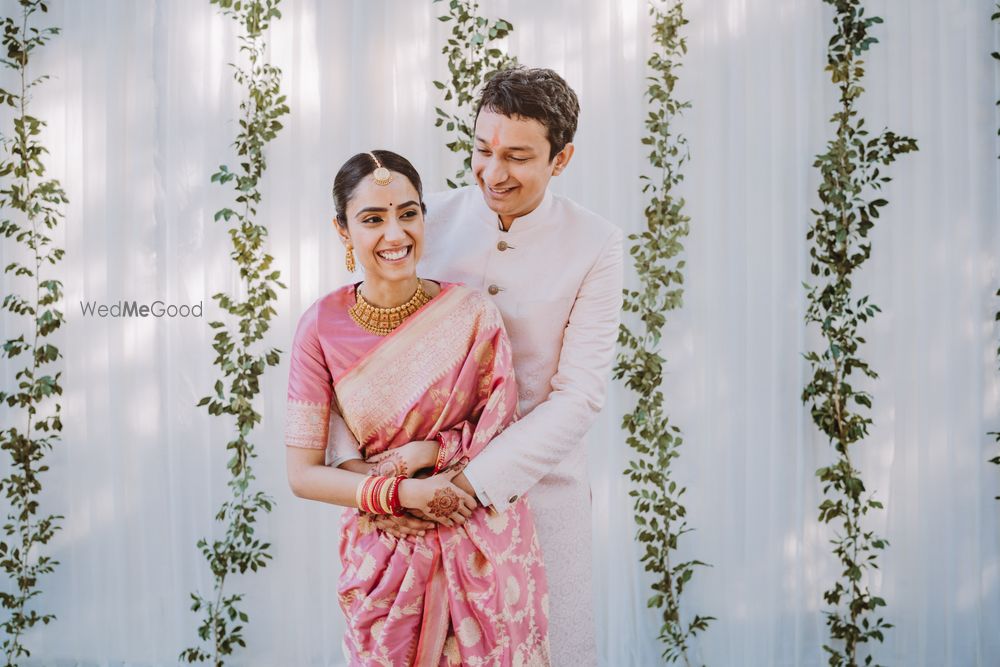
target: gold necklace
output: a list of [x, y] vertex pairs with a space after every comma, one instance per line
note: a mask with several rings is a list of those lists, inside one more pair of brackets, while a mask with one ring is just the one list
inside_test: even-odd
[[356, 297], [356, 303], [349, 308], [349, 313], [354, 322], [370, 333], [380, 336], [386, 336], [401, 324], [408, 317], [431, 300], [422, 287], [422, 281], [418, 279], [417, 289], [411, 298], [403, 304], [390, 308], [384, 308], [373, 305], [365, 299], [357, 287], [355, 291]]

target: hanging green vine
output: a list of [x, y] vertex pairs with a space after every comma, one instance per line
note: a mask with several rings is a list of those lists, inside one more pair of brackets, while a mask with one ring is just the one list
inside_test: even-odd
[[[997, 11], [991, 17], [991, 21], [1000, 21], [1000, 3], [996, 5]], [[1000, 447], [1000, 432], [992, 432], [987, 435], [993, 435], [997, 444]], [[990, 459], [990, 462], [1000, 466], [1000, 454]], [[995, 51], [990, 54], [994, 59], [1000, 61], [1000, 52]], [[1000, 322], [1000, 310], [995, 314], [995, 321]], [[997, 348], [997, 358], [1000, 359], [1000, 347]], [[1000, 290], [998, 290], [995, 295], [1000, 298]], [[995, 105], [1000, 107], [1000, 100], [998, 100]], [[996, 496], [995, 499], [1000, 500], [1000, 496]], [[1000, 128], [996, 134], [1000, 135]]]
[[273, 19], [280, 19], [279, 0], [210, 0], [243, 27], [239, 49], [248, 62], [244, 68], [234, 64], [234, 79], [247, 90], [240, 107], [242, 116], [235, 146], [241, 163], [237, 172], [222, 164], [210, 180], [233, 188], [236, 207], [219, 209], [214, 218], [230, 223], [231, 257], [239, 268], [242, 295], [214, 294], [213, 299], [238, 323], [236, 331], [220, 320], [209, 323], [216, 331], [213, 347], [222, 376], [214, 385], [214, 396], [206, 396], [197, 404], [214, 416], [228, 415], [235, 418], [236, 435], [226, 446], [232, 457], [228, 460], [230, 500], [224, 502], [214, 518], [225, 527], [224, 539], [200, 539], [198, 546], [209, 565], [215, 581], [211, 596], [192, 593], [192, 611], [200, 612], [199, 643], [182, 651], [179, 658], [188, 662], [210, 661], [217, 667], [239, 646], [245, 646], [244, 625], [250, 618], [240, 607], [242, 593], [225, 594], [227, 577], [264, 567], [270, 558], [270, 544], [259, 541], [253, 528], [259, 511], [270, 512], [274, 501], [263, 492], [250, 490], [254, 477], [250, 463], [257, 456], [248, 436], [261, 417], [253, 405], [265, 367], [279, 364], [279, 349], [260, 350], [261, 342], [276, 312], [272, 304], [277, 298], [275, 287], [283, 287], [278, 270], [270, 270], [274, 258], [265, 252], [268, 229], [255, 221], [261, 197], [260, 181], [266, 168], [264, 149], [282, 127], [279, 118], [290, 112], [280, 91], [280, 70], [265, 61], [266, 47], [265, 35]]
[[40, 595], [39, 578], [54, 571], [58, 561], [40, 551], [58, 531], [62, 515], [39, 515], [39, 496], [42, 490], [41, 475], [49, 469], [44, 458], [58, 440], [62, 430], [60, 373], [47, 370], [63, 355], [48, 339], [65, 322], [59, 303], [63, 296], [61, 280], [45, 277], [46, 271], [61, 260], [65, 250], [54, 246], [49, 233], [59, 225], [67, 199], [58, 180], [45, 178], [44, 155], [47, 151], [39, 139], [46, 122], [27, 113], [31, 100], [30, 90], [45, 81], [49, 76], [28, 77], [29, 57], [60, 31], [57, 27], [37, 28], [29, 25], [37, 12], [47, 12], [46, 4], [38, 0], [20, 0], [20, 16], [2, 18], [5, 57], [0, 60], [19, 82], [15, 93], [0, 89], [0, 101], [13, 109], [13, 134], [3, 133], [0, 176], [10, 179], [0, 191], [0, 211], [18, 217], [20, 224], [6, 217], [0, 223], [0, 235], [15, 242], [7, 247], [9, 256], [26, 255], [29, 263], [11, 261], [3, 271], [12, 275], [11, 284], [24, 279], [28, 283], [27, 294], [10, 290], [4, 297], [1, 307], [19, 320], [7, 319], [10, 330], [18, 320], [25, 325], [21, 334], [3, 341], [2, 356], [10, 360], [28, 353], [27, 364], [15, 373], [16, 390], [0, 391], [0, 401], [21, 412], [11, 412], [11, 422], [23, 422], [23, 428], [12, 426], [0, 432], [0, 448], [9, 454], [10, 472], [0, 482], [0, 490], [10, 504], [0, 546], [0, 562], [11, 584], [0, 596], [5, 611], [3, 648], [7, 667], [13, 667], [21, 657], [31, 656], [23, 642], [25, 633], [38, 623], [48, 624], [56, 618], [53, 614], [42, 614], [29, 606], [32, 599]]
[[[869, 233], [887, 200], [865, 198], [891, 180], [879, 170], [894, 161], [898, 155], [917, 150], [916, 140], [885, 131], [871, 138], [855, 106], [863, 91], [864, 64], [860, 56], [878, 41], [868, 33], [872, 26], [883, 22], [880, 17], [866, 17], [860, 0], [822, 0], [835, 8], [834, 21], [836, 31], [829, 43], [826, 69], [839, 89], [840, 109], [831, 117], [837, 133], [814, 163], [823, 178], [818, 192], [822, 207], [811, 211], [816, 218], [808, 233], [811, 273], [820, 280], [820, 285], [807, 286], [808, 298], [805, 321], [819, 327], [824, 343], [822, 351], [805, 353], [813, 374], [801, 397], [810, 407], [814, 423], [829, 439], [838, 457], [834, 463], [817, 471], [825, 497], [819, 507], [819, 520], [839, 527], [832, 544], [841, 568], [841, 576], [824, 594], [827, 624], [831, 641], [825, 645], [830, 665], [858, 665], [859, 645], [884, 640], [884, 630], [892, 626], [878, 615], [886, 601], [870, 593], [868, 578], [872, 569], [877, 569], [877, 554], [887, 546], [886, 540], [863, 528], [865, 515], [883, 506], [867, 489], [851, 458], [851, 448], [864, 440], [872, 421], [860, 408], [872, 409], [871, 395], [850, 385], [852, 372], [874, 380], [878, 375], [859, 355], [859, 346], [866, 341], [858, 333], [859, 326], [880, 310], [867, 296], [854, 297], [851, 278], [872, 253]], [[869, 654], [863, 664], [873, 662]]]
[[[997, 11], [991, 16], [991, 21], [996, 22], [1000, 21], [1000, 3], [997, 3], [996, 6]], [[990, 54], [994, 59], [1000, 61], [1000, 51], [995, 51]], [[1000, 106], [1000, 100], [996, 101], [996, 106]], [[997, 133], [1000, 137], [1000, 129], [998, 129]]]
[[649, 3], [656, 49], [647, 61], [651, 74], [646, 95], [651, 108], [645, 123], [648, 133], [641, 142], [650, 147], [649, 162], [658, 172], [655, 178], [643, 176], [643, 191], [651, 198], [645, 210], [646, 230], [628, 237], [634, 242], [630, 250], [642, 288], [624, 291], [624, 311], [637, 314], [641, 324], [634, 333], [624, 322], [619, 329], [620, 352], [613, 375], [636, 394], [635, 408], [622, 419], [628, 443], [635, 453], [625, 472], [636, 487], [629, 494], [633, 497], [638, 541], [646, 547], [641, 562], [655, 577], [648, 605], [662, 610], [659, 640], [665, 644], [663, 659], [690, 665], [690, 644], [698, 633], [706, 630], [713, 617], [696, 615], [688, 621], [682, 612], [682, 595], [697, 567], [706, 564], [697, 560], [675, 562], [679, 538], [689, 531], [682, 496], [686, 491], [671, 476], [671, 462], [679, 456], [684, 437], [665, 413], [662, 388], [665, 359], [659, 351], [666, 314], [682, 306], [684, 260], [680, 259], [683, 239], [688, 235], [690, 218], [683, 213], [684, 201], [674, 191], [683, 179], [682, 169], [689, 158], [686, 138], [674, 131], [674, 123], [691, 104], [677, 99], [674, 89], [687, 47], [681, 31], [686, 24], [683, 1], [677, 0], [664, 9], [658, 2]]
[[479, 4], [474, 0], [449, 0], [449, 13], [437, 17], [442, 22], [453, 22], [451, 35], [442, 51], [447, 57], [450, 76], [448, 83], [433, 81], [434, 85], [444, 92], [444, 102], [450, 102], [449, 111], [436, 107], [435, 127], [444, 126], [454, 139], [446, 144], [449, 150], [463, 157], [462, 167], [458, 169], [452, 179], [446, 179], [449, 187], [456, 188], [468, 185], [468, 177], [471, 171], [471, 158], [474, 141], [474, 117], [477, 88], [498, 71], [516, 66], [517, 60], [504, 54], [500, 49], [491, 45], [513, 32], [512, 24], [502, 19], [491, 22], [478, 15]]

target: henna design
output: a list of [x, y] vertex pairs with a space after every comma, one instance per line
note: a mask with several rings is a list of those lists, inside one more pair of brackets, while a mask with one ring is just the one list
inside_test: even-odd
[[452, 490], [448, 488], [442, 488], [437, 490], [428, 505], [428, 510], [431, 515], [436, 517], [445, 518], [458, 511], [460, 500], [457, 494]]
[[443, 472], [447, 473], [448, 472], [461, 471], [469, 464], [470, 458], [462, 456], [459, 460], [447, 467]]
[[408, 477], [408, 469], [405, 460], [397, 452], [392, 452], [382, 459], [375, 462], [370, 474], [391, 477], [404, 476]]

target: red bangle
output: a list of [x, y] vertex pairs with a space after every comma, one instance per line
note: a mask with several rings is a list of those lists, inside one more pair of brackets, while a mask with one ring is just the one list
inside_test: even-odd
[[389, 496], [391, 508], [391, 512], [393, 516], [402, 516], [404, 513], [404, 509], [399, 498], [398, 488], [402, 481], [406, 479], [406, 476], [401, 475], [396, 477], [390, 489], [390, 494]]
[[381, 489], [387, 480], [385, 476], [372, 476], [365, 479], [362, 495], [360, 509], [366, 513], [375, 514], [383, 514], [388, 512], [381, 511], [381, 504], [379, 500], [379, 496]]
[[368, 497], [368, 485], [371, 484], [371, 477], [365, 477], [365, 480], [361, 484], [361, 489], [358, 493], [358, 512], [368, 512], [368, 503], [366, 502]]
[[434, 466], [433, 473], [435, 474], [441, 471], [444, 466], [444, 462], [442, 458], [446, 451], [444, 440], [440, 432], [435, 438], [439, 444], [439, 449]]
[[380, 478], [375, 476], [366, 478], [362, 495], [362, 503], [361, 510], [367, 513], [375, 513], [373, 505], [374, 493], [374, 488]]
[[373, 490], [372, 499], [372, 506], [375, 514], [387, 514], [386, 508], [382, 505], [381, 495], [386, 483], [388, 482], [388, 478], [382, 476], [378, 477]]

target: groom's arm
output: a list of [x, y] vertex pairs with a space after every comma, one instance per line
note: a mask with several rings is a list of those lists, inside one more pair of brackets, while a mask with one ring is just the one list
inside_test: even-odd
[[496, 510], [502, 511], [561, 462], [574, 448], [584, 446], [583, 439], [604, 404], [608, 373], [613, 361], [622, 304], [623, 274], [623, 235], [617, 228], [605, 245], [580, 287], [565, 331], [557, 370], [551, 381], [552, 391], [544, 401], [494, 439], [467, 467], [465, 473], [480, 499], [486, 497]]
[[360, 468], [353, 468], [348, 462], [354, 461], [359, 465], [365, 465], [360, 450], [360, 446], [357, 440], [344, 421], [335, 405], [334, 405], [330, 415], [326, 453], [326, 465], [334, 467], [349, 469], [355, 472], [361, 472]]

